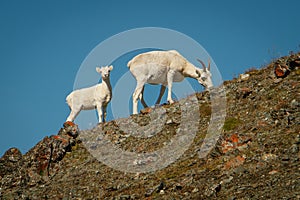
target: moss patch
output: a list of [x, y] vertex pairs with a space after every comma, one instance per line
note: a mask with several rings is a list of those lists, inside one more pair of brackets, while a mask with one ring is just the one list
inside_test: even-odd
[[239, 119], [231, 117], [232, 118], [227, 118], [224, 123], [223, 129], [226, 131], [229, 131], [235, 129], [239, 124], [240, 126], [241, 122]]

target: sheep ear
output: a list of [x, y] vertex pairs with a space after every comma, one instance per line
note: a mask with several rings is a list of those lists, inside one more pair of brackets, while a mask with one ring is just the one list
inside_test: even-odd
[[100, 67], [96, 67], [96, 71], [101, 74], [102, 73], [102, 69]]
[[111, 71], [113, 70], [113, 66], [111, 64], [109, 67], [110, 72]]
[[199, 70], [196, 69], [196, 73], [198, 76], [199, 78], [201, 76], [201, 72], [200, 74]]

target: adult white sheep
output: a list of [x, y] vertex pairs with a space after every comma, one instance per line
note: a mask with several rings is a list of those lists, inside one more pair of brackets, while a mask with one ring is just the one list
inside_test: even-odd
[[97, 109], [99, 123], [105, 122], [106, 118], [106, 109], [108, 104], [111, 100], [112, 96], [112, 88], [110, 82], [110, 72], [113, 68], [112, 64], [111, 66], [107, 66], [99, 68], [97, 66], [96, 71], [102, 75], [102, 83], [100, 83], [88, 88], [79, 89], [72, 92], [67, 96], [66, 100], [71, 110], [70, 114], [67, 119], [67, 121], [73, 121], [77, 116], [81, 110], [88, 110]]
[[145, 83], [154, 84], [162, 84], [159, 96], [155, 104], [159, 104], [163, 95], [165, 91], [166, 85], [168, 88], [168, 92], [167, 99], [170, 104], [174, 103], [171, 96], [172, 92], [172, 86], [173, 82], [181, 82], [186, 77], [197, 79], [199, 83], [205, 87], [208, 91], [213, 85], [210, 70], [210, 61], [208, 61], [208, 68], [201, 60], [197, 59], [203, 67], [203, 69], [198, 68], [184, 58], [180, 53], [175, 50], [171, 50], [167, 51], [152, 51], [140, 54], [136, 56], [131, 60], [127, 64], [132, 74], [135, 78], [137, 82], [136, 88], [133, 94], [133, 115], [138, 113], [137, 105], [138, 107], [138, 99], [140, 99], [144, 107], [148, 107], [147, 106], [143, 98], [143, 92]]

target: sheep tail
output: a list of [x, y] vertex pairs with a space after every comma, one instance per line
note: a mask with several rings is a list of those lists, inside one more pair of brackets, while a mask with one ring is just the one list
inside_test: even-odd
[[131, 65], [133, 60], [130, 60], [127, 65], [128, 68], [130, 68], [130, 64]]
[[70, 107], [71, 107], [73, 98], [71, 97], [74, 95], [71, 94], [66, 97], [66, 102], [69, 106]]

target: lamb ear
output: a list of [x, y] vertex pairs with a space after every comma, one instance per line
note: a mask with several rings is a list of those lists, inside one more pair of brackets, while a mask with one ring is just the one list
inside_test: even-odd
[[96, 71], [101, 74], [102, 73], [102, 69], [100, 67], [96, 67]]
[[110, 65], [109, 68], [110, 71], [114, 70], [113, 69], [113, 65]]

